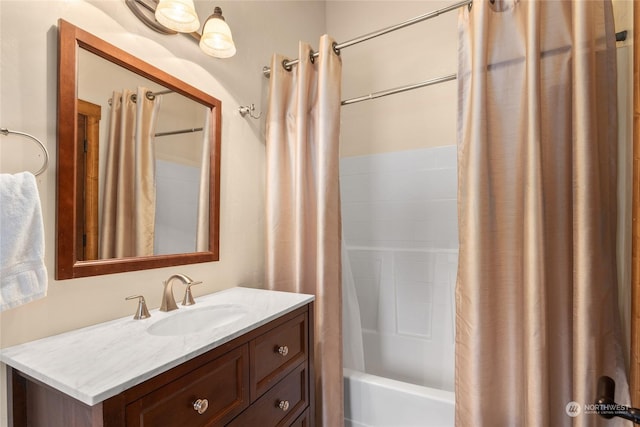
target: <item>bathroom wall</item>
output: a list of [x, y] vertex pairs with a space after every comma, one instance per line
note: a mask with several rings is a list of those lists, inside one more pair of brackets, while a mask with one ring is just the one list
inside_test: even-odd
[[[366, 102], [344, 106], [341, 115], [341, 157], [353, 156], [455, 144], [456, 130], [457, 86], [455, 80]], [[457, 73], [457, 12], [454, 11], [390, 34], [344, 49], [342, 53], [343, 69], [343, 100], [379, 91]], [[327, 1], [327, 32], [340, 43], [373, 31], [393, 25], [451, 4], [450, 0], [392, 1]]]
[[[136, 305], [123, 299], [130, 294], [143, 294], [151, 308], [158, 308], [161, 298], [162, 280], [179, 271], [204, 282], [193, 289], [196, 296], [239, 285], [261, 287], [263, 279], [264, 144], [262, 122], [241, 117], [237, 112], [238, 106], [256, 103], [258, 110], [266, 101], [267, 80], [261, 76], [262, 66], [268, 64], [272, 52], [296, 55], [298, 39], [317, 40], [325, 28], [324, 1], [218, 1], [232, 29], [238, 52], [233, 58], [222, 60], [205, 56], [188, 36], [164, 36], [150, 30], [137, 20], [121, 0], [84, 1], [80, 0], [41, 1], [25, 0], [1, 0], [0, 8], [0, 126], [33, 134], [45, 142], [51, 155], [50, 167], [38, 180], [44, 218], [46, 247], [45, 261], [49, 274], [48, 297], [0, 314], [0, 348], [132, 314]], [[62, 18], [92, 33], [199, 88], [222, 100], [221, 250], [219, 262], [60, 281], [53, 279], [55, 251], [57, 41], [57, 18]], [[40, 163], [39, 152], [29, 141], [13, 136], [1, 136], [0, 141], [0, 171], [7, 173], [37, 169]], [[6, 425], [6, 393], [4, 366], [0, 366], [0, 426]], [[202, 20], [212, 12], [212, 2], [195, 1]], [[182, 292], [179, 286], [176, 295]]]

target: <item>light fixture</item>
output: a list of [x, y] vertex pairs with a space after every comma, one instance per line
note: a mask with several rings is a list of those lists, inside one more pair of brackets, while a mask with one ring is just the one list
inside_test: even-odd
[[202, 51], [209, 55], [219, 58], [229, 58], [236, 54], [236, 50], [231, 31], [222, 14], [221, 8], [216, 6], [213, 14], [209, 16], [205, 22], [202, 34], [197, 32], [200, 27], [200, 23], [192, 0], [125, 0], [126, 4], [136, 16], [146, 25], [152, 29], [163, 34], [176, 34], [176, 32], [187, 33], [197, 40]]
[[236, 54], [236, 50], [230, 29], [223, 16], [221, 8], [216, 6], [212, 15], [211, 14], [205, 23], [199, 44], [200, 48], [207, 54], [219, 58], [229, 58]]
[[156, 6], [155, 15], [156, 20], [162, 25], [177, 32], [188, 33], [198, 31], [200, 27], [200, 22], [196, 13], [193, 0], [160, 0]]

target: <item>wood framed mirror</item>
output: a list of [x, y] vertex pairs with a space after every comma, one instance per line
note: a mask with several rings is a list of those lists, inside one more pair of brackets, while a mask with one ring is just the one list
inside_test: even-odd
[[[221, 139], [221, 102], [212, 96], [149, 64], [64, 20], [59, 20], [58, 79], [58, 154], [55, 276], [57, 280], [213, 261], [219, 260], [220, 155]], [[134, 202], [141, 206], [153, 205], [152, 219], [136, 227], [146, 229], [152, 244], [141, 251], [139, 242], [124, 244], [136, 248], [113, 251], [105, 248], [111, 245], [105, 218], [109, 217], [107, 196], [105, 168], [113, 175], [110, 158], [120, 158], [120, 163], [129, 163], [128, 156], [113, 157], [113, 150], [114, 120], [117, 100], [131, 99], [138, 115], [142, 96], [152, 101], [160, 96], [173, 99], [154, 101], [149, 136], [151, 180], [141, 179], [137, 173], [123, 180], [135, 187], [136, 195], [140, 186], [152, 187], [153, 201]], [[110, 83], [111, 77], [124, 73], [137, 79], [131, 93], [117, 90], [132, 83]], [[160, 194], [160, 168], [162, 164], [164, 182], [171, 183], [174, 193]], [[190, 125], [186, 128], [180, 115], [199, 120], [200, 126]], [[129, 222], [131, 210], [124, 209], [122, 217]], [[188, 216], [188, 221], [170, 216], [183, 214]], [[170, 178], [176, 173], [186, 173], [185, 178]], [[160, 129], [181, 124], [183, 129]], [[140, 129], [147, 125], [134, 124], [134, 129]], [[90, 71], [85, 70], [86, 64], [93, 64]], [[176, 228], [184, 228], [176, 238]], [[145, 131], [119, 132], [137, 134]], [[187, 193], [197, 198], [185, 199]], [[107, 87], [94, 88], [97, 83]], [[200, 135], [188, 137], [187, 132]], [[104, 96], [105, 90], [113, 97]]]

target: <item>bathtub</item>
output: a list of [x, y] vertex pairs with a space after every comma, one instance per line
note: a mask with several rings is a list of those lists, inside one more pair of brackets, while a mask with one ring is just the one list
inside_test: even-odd
[[454, 392], [441, 390], [415, 385], [356, 371], [344, 369], [345, 411], [345, 427], [454, 427]]

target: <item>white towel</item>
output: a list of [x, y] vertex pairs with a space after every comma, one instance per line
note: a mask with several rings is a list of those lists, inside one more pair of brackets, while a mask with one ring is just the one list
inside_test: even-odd
[[34, 174], [24, 172], [13, 175], [7, 174], [0, 174], [0, 312], [42, 297], [46, 296], [48, 276], [44, 261], [44, 230], [39, 195]]

